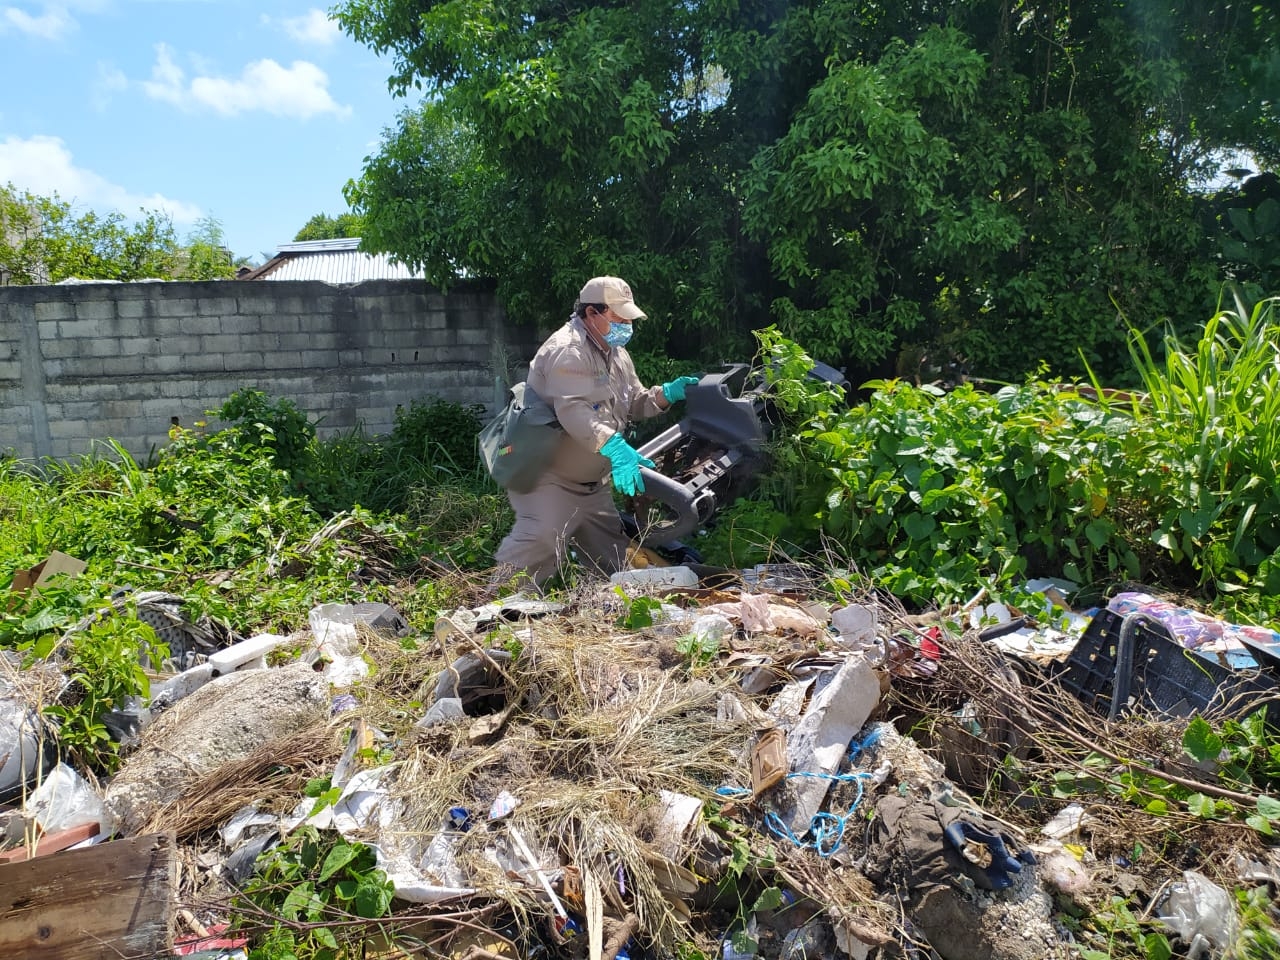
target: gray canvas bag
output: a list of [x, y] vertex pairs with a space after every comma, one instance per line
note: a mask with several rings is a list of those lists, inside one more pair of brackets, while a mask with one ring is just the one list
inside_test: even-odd
[[485, 426], [479, 435], [480, 452], [488, 471], [498, 485], [517, 494], [531, 491], [545, 470], [563, 433], [552, 408], [527, 383], [521, 382], [510, 388], [511, 399], [506, 408]]

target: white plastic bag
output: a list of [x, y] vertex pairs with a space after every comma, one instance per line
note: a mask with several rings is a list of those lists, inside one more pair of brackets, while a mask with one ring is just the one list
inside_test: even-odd
[[1239, 918], [1231, 894], [1198, 872], [1188, 870], [1183, 873], [1183, 882], [1172, 885], [1158, 918], [1175, 931], [1188, 946], [1187, 955], [1194, 960], [1201, 957], [1219, 955], [1234, 943], [1239, 932]]

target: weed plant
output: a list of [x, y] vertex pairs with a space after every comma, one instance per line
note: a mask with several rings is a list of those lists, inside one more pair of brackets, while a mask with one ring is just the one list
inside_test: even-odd
[[[784, 434], [775, 455], [776, 471], [764, 484], [792, 536], [826, 534], [872, 582], [913, 604], [936, 604], [965, 598], [981, 587], [1007, 592], [1029, 576], [1064, 575], [1099, 595], [1124, 580], [1140, 580], [1194, 592], [1212, 608], [1248, 619], [1276, 618], [1280, 608], [1280, 489], [1276, 474], [1280, 443], [1280, 340], [1274, 298], [1247, 310], [1240, 302], [1210, 318], [1196, 344], [1186, 347], [1169, 333], [1159, 362], [1138, 331], [1131, 335], [1132, 356], [1145, 393], [1114, 395], [1095, 381], [1091, 390], [1038, 377], [988, 393], [967, 383], [949, 392], [899, 381], [872, 381], [872, 399], [851, 409], [835, 401], [830, 387], [803, 377], [811, 362], [803, 350], [771, 329], [758, 334], [775, 402], [785, 415]], [[761, 534], [771, 530], [767, 517], [759, 523]]]

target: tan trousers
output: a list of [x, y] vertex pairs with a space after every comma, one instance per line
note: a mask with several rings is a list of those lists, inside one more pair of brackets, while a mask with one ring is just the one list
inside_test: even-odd
[[508, 498], [516, 515], [515, 525], [496, 551], [495, 558], [500, 568], [523, 573], [538, 587], [567, 563], [569, 545], [573, 544], [588, 567], [598, 573], [608, 574], [623, 568], [629, 543], [612, 497], [611, 487], [602, 483], [583, 485], [548, 477], [530, 492], [522, 494], [508, 491]]

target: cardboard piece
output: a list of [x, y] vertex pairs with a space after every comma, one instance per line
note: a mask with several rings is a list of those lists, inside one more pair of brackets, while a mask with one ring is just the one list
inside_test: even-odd
[[753, 796], [758, 798], [760, 794], [783, 780], [789, 769], [786, 747], [786, 735], [780, 728], [774, 727], [762, 732], [751, 756], [751, 767]]
[[56, 550], [43, 561], [28, 569], [19, 569], [14, 572], [10, 588], [12, 594], [23, 594], [29, 591], [38, 592], [41, 587], [57, 576], [75, 577], [83, 573], [87, 566], [86, 562]]

